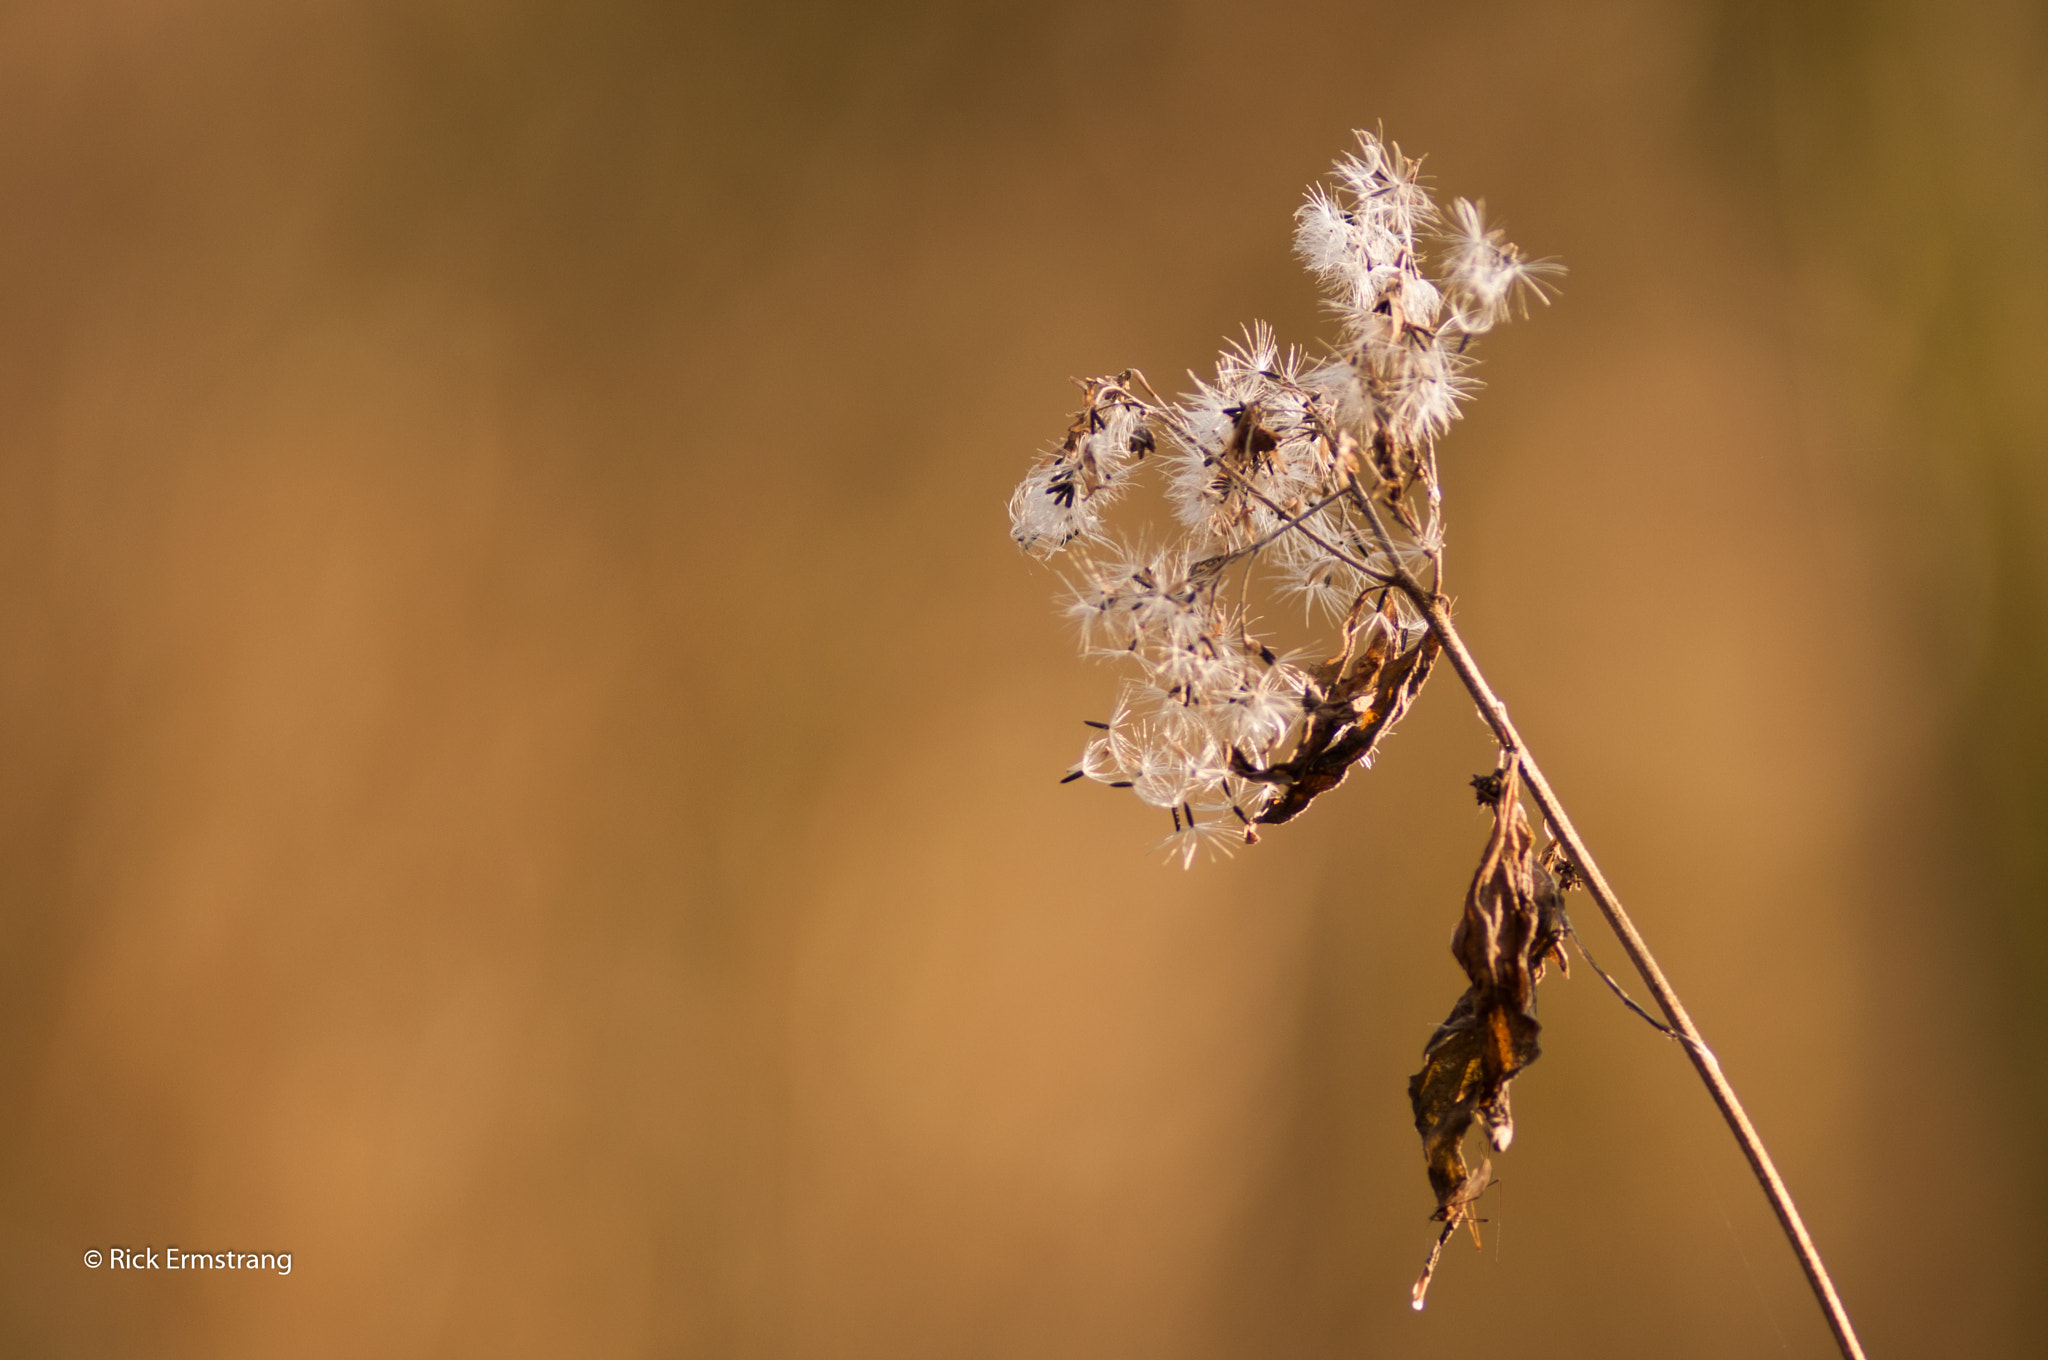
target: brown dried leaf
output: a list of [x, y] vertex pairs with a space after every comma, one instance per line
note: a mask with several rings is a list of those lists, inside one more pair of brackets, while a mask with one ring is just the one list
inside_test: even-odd
[[1354, 764], [1369, 762], [1380, 739], [1409, 708], [1426, 679], [1441, 646], [1433, 634], [1427, 634], [1414, 646], [1398, 653], [1394, 650], [1402, 634], [1391, 598], [1375, 613], [1346, 624], [1344, 646], [1339, 655], [1313, 670], [1307, 695], [1308, 719], [1289, 759], [1266, 767], [1255, 766], [1240, 752], [1232, 752], [1232, 768], [1242, 777], [1274, 785], [1280, 792], [1256, 818], [1263, 824], [1282, 824], [1300, 813], [1314, 798], [1341, 784]]
[[[1459, 1223], [1472, 1221], [1469, 1204], [1485, 1186], [1490, 1165], [1474, 1173], [1465, 1162], [1463, 1138], [1476, 1122], [1497, 1150], [1506, 1150], [1515, 1136], [1508, 1090], [1513, 1077], [1540, 1056], [1534, 992], [1550, 956], [1563, 960], [1564, 902], [1553, 874], [1535, 858], [1533, 834], [1519, 801], [1514, 768], [1510, 765], [1494, 802], [1495, 825], [1467, 894], [1464, 910], [1453, 940], [1453, 952], [1471, 983], [1425, 1047], [1423, 1068], [1410, 1079], [1409, 1092], [1438, 1209], [1434, 1217], [1446, 1223], [1437, 1251]], [[1414, 1295], [1418, 1308], [1437, 1257], [1435, 1250]]]

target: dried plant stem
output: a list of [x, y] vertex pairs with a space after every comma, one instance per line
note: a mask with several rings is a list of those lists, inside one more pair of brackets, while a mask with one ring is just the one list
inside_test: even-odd
[[1421, 609], [1450, 662], [1503, 748], [1515, 760], [1530, 791], [1572, 863], [1683, 1046], [1742, 1149], [1804, 1271], [1844, 1358], [1863, 1360], [1864, 1353], [1820, 1255], [1766, 1147], [1713, 1054], [1576, 829], [1454, 625], [1442, 598], [1427, 591], [1403, 569], [1394, 582]]
[[[1744, 1153], [1806, 1275], [1845, 1360], [1866, 1360], [1851, 1322], [1816, 1247], [1768, 1151], [1714, 1055], [1591, 854], [1452, 621], [1444, 596], [1422, 584], [1400, 561], [1387, 526], [1373, 497], [1353, 478], [1347, 487], [1351, 500], [1365, 518], [1391, 566], [1383, 574], [1331, 544], [1326, 549], [1403, 593], [1418, 608], [1506, 755], [1513, 758], [1552, 831], [1669, 1022], [1667, 1032], [1681, 1042]], [[1279, 514], [1279, 508], [1247, 483], [1247, 489]], [[1431, 556], [1437, 575], [1441, 577], [1441, 557]], [[1304, 526], [1296, 525], [1298, 531], [1315, 538]]]
[[[1171, 809], [1175, 832], [1161, 846], [1189, 866], [1200, 849], [1291, 819], [1362, 763], [1411, 702], [1439, 652], [1446, 654], [1498, 739], [1507, 789], [1517, 771], [1670, 1024], [1662, 1024], [1601, 974], [1636, 1014], [1683, 1044], [1768, 1196], [1847, 1360], [1864, 1354], [1792, 1199], [1738, 1098], [1454, 628], [1443, 589], [1443, 531], [1435, 449], [1470, 392], [1468, 345], [1532, 300], [1544, 301], [1561, 265], [1526, 258], [1465, 199], [1442, 214], [1400, 148], [1360, 132], [1358, 153], [1337, 161], [1335, 189], [1314, 188], [1297, 216], [1296, 251], [1321, 280], [1346, 330], [1330, 362], [1312, 365], [1258, 324], [1180, 404], [1163, 400], [1138, 371], [1080, 381], [1087, 400], [1058, 446], [1040, 455], [1010, 500], [1012, 538], [1042, 558], [1081, 540], [1107, 554], [1085, 562], [1068, 602], [1087, 654], [1127, 656], [1140, 671], [1069, 775], [1130, 789], [1151, 806]], [[1531, 830], [1517, 794], [1485, 793], [1497, 810], [1496, 838], [1468, 897], [1456, 951], [1472, 985], [1432, 1041], [1409, 1090], [1446, 1233], [1465, 1221], [1488, 1176], [1467, 1169], [1458, 1147], [1476, 1120], [1502, 1149], [1512, 1137], [1506, 1082], [1536, 1056], [1532, 991], [1545, 954], [1570, 933], [1551, 874], [1535, 879]], [[1271, 562], [1281, 586], [1345, 618], [1338, 652], [1313, 668], [1288, 663], [1248, 633], [1248, 594], [1257, 554], [1292, 534]], [[1120, 545], [1104, 533], [1102, 517], [1149, 453], [1170, 463], [1169, 495], [1188, 534], [1178, 547]], [[1237, 606], [1227, 604], [1223, 570], [1245, 561]], [[1419, 239], [1431, 242], [1443, 267], [1426, 277]]]

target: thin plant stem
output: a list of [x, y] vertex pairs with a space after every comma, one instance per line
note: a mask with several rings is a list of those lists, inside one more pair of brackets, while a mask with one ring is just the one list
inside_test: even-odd
[[1425, 614], [1429, 625], [1502, 747], [1513, 756], [1532, 795], [1581, 878], [1685, 1050], [1744, 1153], [1804, 1271], [1845, 1360], [1865, 1360], [1851, 1322], [1818, 1251], [1775, 1164], [1718, 1061], [1581, 838], [1557, 796], [1460, 636], [1440, 597], [1427, 596], [1404, 571], [1394, 581]]
[[[1281, 357], [1269, 327], [1255, 326], [1186, 410], [1164, 400], [1138, 370], [1082, 382], [1088, 402], [1058, 449], [1041, 456], [1011, 500], [1012, 534], [1021, 547], [1042, 555], [1099, 532], [1099, 517], [1131, 463], [1155, 447], [1154, 426], [1200, 460], [1202, 476], [1180, 478], [1170, 493], [1194, 534], [1187, 551], [1245, 536], [1253, 541], [1213, 557], [1156, 556], [1170, 582], [1153, 579], [1154, 566], [1121, 564], [1079, 588], [1073, 609], [1087, 624], [1115, 604], [1123, 641], [1172, 713], [1125, 756], [1108, 736], [1099, 769], [1077, 770], [1132, 788], [1141, 765], [1213, 794], [1215, 750], [1230, 749], [1231, 770], [1289, 786], [1284, 822], [1361, 760], [1419, 687], [1431, 643], [1409, 653], [1407, 637], [1426, 628], [1496, 735], [1506, 786], [1525, 783], [1563, 855], [1595, 901], [1669, 1023], [1662, 1024], [1601, 972], [1631, 1011], [1681, 1042], [1746, 1157], [1806, 1275], [1845, 1360], [1864, 1360], [1852, 1325], [1786, 1187], [1735, 1092], [1457, 631], [1444, 591], [1435, 442], [1459, 415], [1467, 342], [1507, 317], [1510, 301], [1545, 300], [1561, 265], [1526, 258], [1465, 199], [1454, 204], [1455, 226], [1443, 221], [1418, 179], [1419, 163], [1373, 135], [1359, 133], [1360, 153], [1338, 161], [1336, 191], [1314, 190], [1298, 218], [1297, 247], [1347, 322], [1342, 357], [1303, 380], [1297, 351]], [[1303, 736], [1290, 763], [1277, 759], [1289, 725], [1266, 721], [1250, 755], [1239, 747], [1246, 704], [1289, 691], [1312, 710], [1327, 700], [1310, 676], [1280, 669], [1270, 648], [1251, 645], [1243, 606], [1233, 622], [1217, 606], [1222, 569], [1243, 557], [1246, 589], [1259, 552], [1290, 531], [1361, 574], [1364, 583], [1345, 625], [1343, 652], [1331, 661], [1354, 705], [1368, 683], [1381, 710], [1362, 750], [1330, 745], [1336, 729]], [[1457, 1196], [1474, 1177], [1432, 1156], [1431, 1176], [1446, 1229], [1470, 1216]], [[1217, 679], [1190, 678], [1191, 636], [1225, 662], [1212, 637], [1233, 626], [1244, 647]], [[1368, 673], [1352, 650], [1369, 602], [1403, 660], [1381, 656]], [[1214, 478], [1220, 475], [1276, 517], [1270, 531], [1255, 537]], [[1435, 220], [1447, 264], [1434, 281], [1420, 272], [1416, 230]], [[1203, 832], [1186, 800], [1175, 811], [1173, 845], [1190, 865]], [[1445, 1105], [1459, 1139], [1477, 1116], [1477, 1090]], [[1340, 496], [1354, 505], [1331, 526], [1309, 523]], [[1415, 540], [1404, 558], [1383, 509]], [[1498, 980], [1473, 964], [1469, 997]], [[1259, 423], [1266, 401], [1287, 412], [1272, 430]], [[1437, 1121], [1424, 1128], [1424, 1099], [1411, 1093], [1428, 1150]], [[1503, 1107], [1509, 1071], [1486, 1082]], [[1408, 501], [1421, 488], [1427, 517], [1418, 520]], [[1110, 426], [1108, 411], [1128, 441], [1098, 439]], [[1262, 658], [1268, 671], [1247, 676], [1250, 655]], [[1424, 315], [1410, 315], [1404, 299], [1422, 299]], [[1366, 449], [1379, 482], [1368, 492]], [[1424, 586], [1416, 557], [1431, 563]]]
[[[1667, 1019], [1671, 1036], [1679, 1039], [1740, 1146], [1799, 1261], [1845, 1360], [1866, 1360], [1858, 1338], [1821, 1257], [1775, 1164], [1719, 1063], [1590, 852], [1453, 623], [1443, 595], [1424, 587], [1399, 559], [1386, 524], [1369, 495], [1352, 478], [1347, 485], [1352, 499], [1366, 518], [1391, 567], [1379, 574], [1297, 523], [1292, 527], [1361, 571], [1377, 575], [1407, 596], [1422, 614], [1506, 756], [1512, 757], [1554, 834]], [[1277, 512], [1279, 508], [1233, 469], [1225, 469], [1252, 494]]]
[[[1668, 1021], [1670, 1034], [1678, 1038], [1738, 1142], [1799, 1261], [1845, 1360], [1864, 1360], [1864, 1352], [1823, 1261], [1770, 1154], [1716, 1058], [1598, 865], [1453, 623], [1442, 595], [1424, 589], [1395, 557], [1391, 580], [1424, 613], [1427, 623], [1505, 753], [1513, 758], [1553, 833]], [[1392, 543], [1375, 506], [1353, 483], [1354, 496], [1391, 558]]]

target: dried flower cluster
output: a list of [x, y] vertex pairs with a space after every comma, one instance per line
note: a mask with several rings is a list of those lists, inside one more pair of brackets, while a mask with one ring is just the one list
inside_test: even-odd
[[[1334, 189], [1314, 188], [1297, 216], [1296, 250], [1324, 289], [1342, 328], [1334, 354], [1318, 363], [1279, 345], [1263, 323], [1220, 357], [1215, 376], [1178, 401], [1164, 400], [1137, 370], [1081, 381], [1085, 401], [1059, 445], [1039, 458], [1010, 501], [1013, 536], [1039, 557], [1072, 551], [1067, 602], [1085, 654], [1126, 659], [1136, 670], [1070, 776], [1131, 788], [1142, 801], [1171, 813], [1170, 853], [1189, 866], [1200, 848], [1256, 839], [1255, 826], [1286, 821], [1364, 762], [1425, 681], [1437, 650], [1413, 601], [1390, 585], [1400, 571], [1440, 583], [1444, 552], [1435, 448], [1472, 390], [1470, 341], [1502, 320], [1515, 301], [1542, 296], [1556, 265], [1525, 259], [1462, 198], [1443, 215], [1400, 148], [1361, 132], [1358, 152], [1337, 162]], [[1146, 464], [1164, 464], [1168, 495], [1183, 532], [1177, 541], [1152, 545], [1111, 535], [1103, 517]], [[1255, 633], [1260, 592], [1275, 591], [1337, 629], [1324, 660], [1281, 654]]]
[[[1442, 214], [1399, 149], [1361, 132], [1358, 152], [1337, 162], [1334, 189], [1313, 188], [1297, 216], [1296, 251], [1322, 284], [1342, 331], [1331, 357], [1312, 363], [1258, 324], [1179, 402], [1164, 400], [1137, 370], [1083, 381], [1084, 403], [1060, 443], [1037, 460], [1009, 503], [1015, 541], [1041, 559], [1072, 549], [1066, 602], [1085, 652], [1132, 666], [1110, 715], [1067, 776], [1128, 788], [1172, 817], [1169, 853], [1188, 867], [1202, 847], [1257, 840], [1257, 826], [1286, 822], [1364, 763], [1415, 698], [1440, 655], [1447, 658], [1500, 744], [1497, 770], [1472, 781], [1495, 823], [1466, 896], [1452, 949], [1469, 985], [1429, 1040], [1408, 1091], [1442, 1225], [1410, 1300], [1420, 1310], [1444, 1246], [1461, 1226], [1478, 1236], [1475, 1203], [1491, 1183], [1491, 1159], [1468, 1163], [1464, 1142], [1476, 1128], [1498, 1152], [1513, 1141], [1509, 1083], [1539, 1055], [1536, 985], [1573, 939], [1563, 893], [1585, 887], [1663, 1012], [1658, 1021], [1586, 956], [1595, 973], [1639, 1016], [1681, 1043], [1752, 1166], [1847, 1360], [1863, 1360], [1853, 1327], [1784, 1183], [1734, 1091], [1459, 635], [1443, 593], [1444, 541], [1436, 448], [1472, 390], [1470, 342], [1544, 289], [1559, 267], [1525, 259], [1462, 198]], [[1103, 518], [1146, 464], [1165, 464], [1166, 491], [1182, 533], [1156, 546], [1110, 534]], [[1327, 645], [1285, 656], [1255, 631], [1262, 591], [1289, 598], [1336, 630]], [[1541, 851], [1521, 799], [1524, 786], [1544, 815], [1549, 842]]]
[[[1086, 401], [1057, 447], [1039, 458], [1010, 502], [1014, 537], [1040, 557], [1075, 548], [1066, 603], [1086, 654], [1127, 660], [1136, 668], [1069, 776], [1128, 788], [1172, 817], [1168, 848], [1188, 866], [1201, 846], [1255, 840], [1258, 825], [1286, 822], [1364, 763], [1421, 689], [1450, 633], [1441, 612], [1444, 543], [1436, 450], [1471, 390], [1471, 340], [1500, 322], [1517, 298], [1540, 297], [1556, 266], [1526, 260], [1463, 199], [1442, 215], [1399, 149], [1360, 133], [1358, 153], [1337, 162], [1335, 189], [1313, 189], [1297, 217], [1296, 250], [1324, 288], [1342, 332], [1332, 357], [1313, 364], [1256, 324], [1180, 402], [1165, 401], [1136, 370], [1081, 382]], [[1502, 770], [1478, 782], [1497, 823], [1468, 895], [1453, 949], [1471, 985], [1431, 1040], [1409, 1090], [1443, 1227], [1413, 1299], [1419, 1307], [1443, 1245], [1460, 1225], [1477, 1225], [1472, 1205], [1489, 1183], [1490, 1161], [1469, 1167], [1462, 1144], [1476, 1123], [1500, 1150], [1512, 1140], [1508, 1083], [1538, 1055], [1534, 987], [1550, 957], [1562, 961], [1563, 902], [1519, 803], [1516, 766], [1504, 746]], [[1167, 496], [1183, 531], [1178, 541], [1154, 547], [1113, 538], [1102, 518], [1146, 463], [1166, 465]], [[1281, 655], [1253, 630], [1260, 587], [1293, 600], [1336, 631], [1322, 660]]]

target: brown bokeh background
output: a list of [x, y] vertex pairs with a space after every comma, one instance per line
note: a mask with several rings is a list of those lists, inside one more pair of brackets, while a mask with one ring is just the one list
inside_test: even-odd
[[[0, 1351], [25, 1356], [1325, 1357], [1826, 1355], [1829, 1343], [1758, 1193], [1682, 1058], [1583, 975], [1545, 987], [1546, 1059], [1524, 1079], [1484, 1254], [1456, 1247], [1423, 1315], [1405, 1297], [1432, 1228], [1404, 1080], [1461, 982], [1446, 944], [1485, 826], [1464, 783], [1491, 758], [1468, 701], [1441, 677], [1372, 772], [1234, 862], [1182, 875], [1145, 854], [1162, 828], [1125, 796], [1056, 784], [1114, 679], [1074, 661], [1042, 571], [1007, 542], [1002, 500], [1072, 403], [1069, 374], [1198, 367], [1247, 319], [1317, 335], [1315, 296], [1286, 253], [1291, 208], [1356, 126], [1378, 124], [1572, 271], [1558, 305], [1488, 341], [1485, 394], [1447, 448], [1454, 570], [1468, 634], [1769, 1136], [1874, 1355], [2038, 1355], [2044, 1080], [2048, 449], [2044, 19], [2019, 0], [1389, 6], [742, 4], [28, 0], [0, 18]], [[87, 1271], [86, 1247], [291, 1251], [290, 1277]]]

